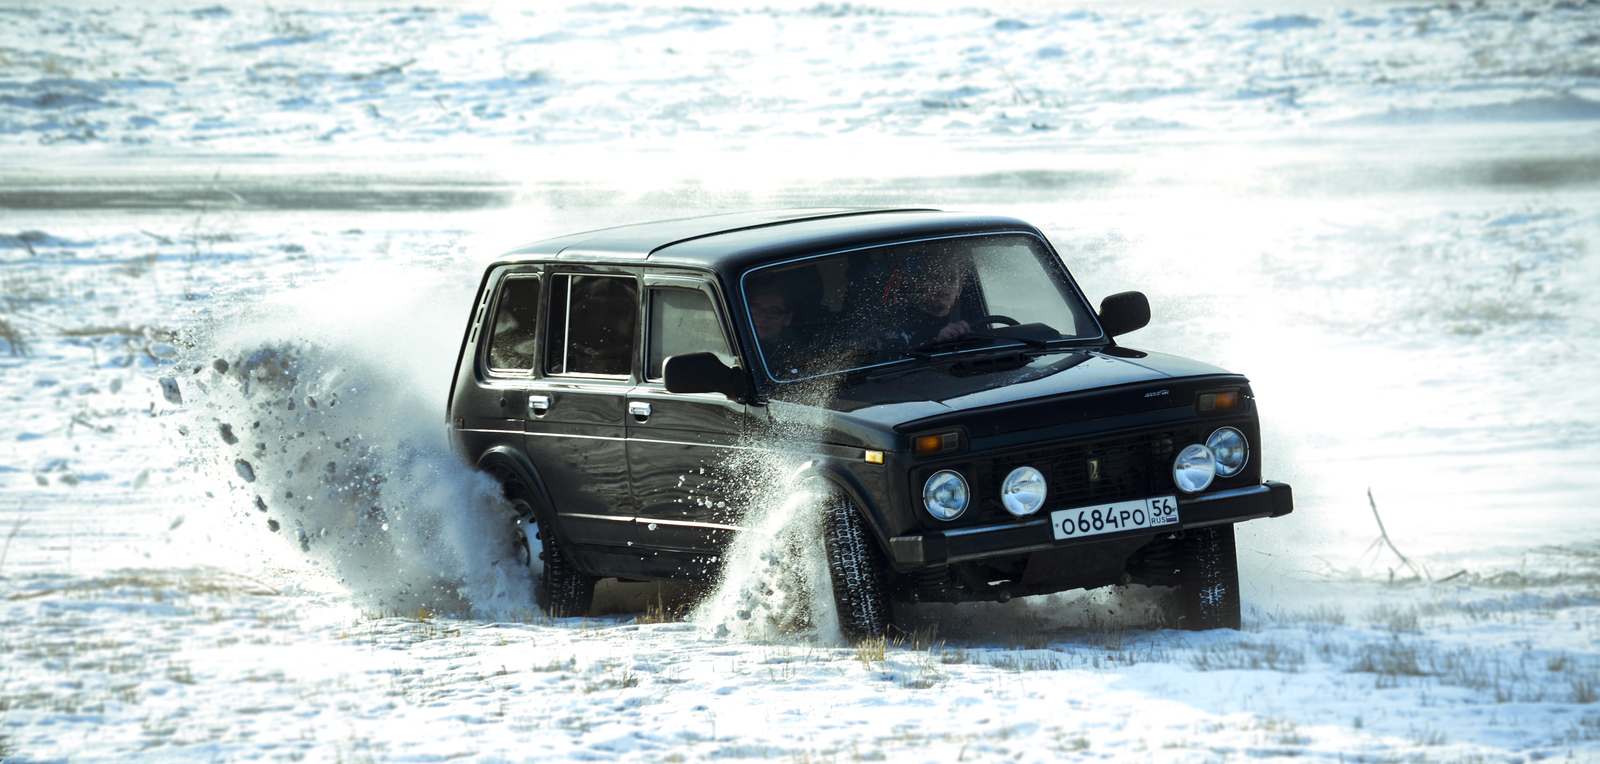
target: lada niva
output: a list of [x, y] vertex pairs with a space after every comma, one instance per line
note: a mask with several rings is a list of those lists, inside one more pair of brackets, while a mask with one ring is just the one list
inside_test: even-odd
[[1292, 512], [1290, 486], [1261, 479], [1262, 445], [1254, 394], [1247, 378], [1195, 360], [1125, 347], [1114, 339], [1149, 323], [1149, 301], [1138, 291], [1107, 296], [1094, 311], [1043, 233], [1020, 219], [919, 209], [802, 209], [730, 214], [625, 226], [541, 241], [514, 249], [487, 266], [471, 309], [448, 402], [448, 422], [464, 456], [501, 482], [528, 562], [540, 565], [539, 603], [550, 613], [576, 615], [589, 609], [597, 579], [715, 581], [728, 546], [748, 529], [749, 477], [723, 474], [751, 449], [798, 447], [808, 454], [793, 476], [814, 500], [842, 631], [859, 639], [892, 627], [891, 601], [987, 601], [1120, 584], [1176, 587], [1184, 629], [1239, 628], [1241, 615], [1233, 523]]

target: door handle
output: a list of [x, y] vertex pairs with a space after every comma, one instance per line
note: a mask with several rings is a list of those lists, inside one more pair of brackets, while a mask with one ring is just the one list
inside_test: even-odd
[[634, 401], [628, 402], [628, 411], [637, 421], [644, 422], [650, 415], [652, 410], [651, 406], [648, 402]]
[[530, 395], [528, 399], [528, 407], [530, 412], [535, 416], [542, 416], [548, 412], [551, 404], [551, 397], [542, 395]]

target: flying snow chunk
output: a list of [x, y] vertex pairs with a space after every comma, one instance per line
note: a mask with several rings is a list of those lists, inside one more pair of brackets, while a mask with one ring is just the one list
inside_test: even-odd
[[255, 474], [250, 463], [242, 459], [238, 459], [235, 464], [235, 468], [238, 475], [247, 482], [255, 482]]
[[178, 385], [175, 379], [171, 377], [161, 377], [158, 381], [162, 390], [163, 395], [166, 401], [175, 405], [181, 405], [183, 401]]
[[219, 423], [219, 432], [224, 442], [229, 445], [237, 444], [238, 439], [233, 433], [231, 425], [227, 423]]

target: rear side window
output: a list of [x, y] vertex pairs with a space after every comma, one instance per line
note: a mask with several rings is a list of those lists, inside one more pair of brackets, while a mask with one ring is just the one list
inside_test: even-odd
[[698, 290], [679, 288], [658, 288], [649, 291], [649, 351], [647, 355], [647, 379], [653, 381], [661, 380], [664, 361], [667, 357], [698, 352], [715, 352], [725, 363], [732, 364], [732, 358], [719, 318], [708, 295]]
[[624, 377], [631, 375], [638, 321], [638, 285], [633, 277], [566, 274], [552, 276], [549, 302], [546, 368], [547, 374]]
[[495, 372], [529, 373], [534, 367], [536, 358], [535, 344], [539, 302], [539, 281], [537, 277], [513, 277], [507, 279], [502, 286], [489, 345], [489, 369]]

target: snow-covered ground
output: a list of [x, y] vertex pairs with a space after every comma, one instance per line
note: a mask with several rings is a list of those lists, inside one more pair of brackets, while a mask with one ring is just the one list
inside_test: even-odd
[[[1600, 760], [1600, 470], [1600, 260], [1600, 5], [1590, 2], [1412, 5], [1348, 1], [1342, 5], [911, 5], [446, 5], [434, 8], [178, 3], [158, 8], [7, 3], [0, 21], [0, 760], [798, 760], [1477, 761]], [[1150, 294], [1157, 317], [1128, 343], [1213, 361], [1251, 375], [1264, 412], [1266, 474], [1296, 486], [1296, 514], [1240, 526], [1246, 630], [1198, 634], [1163, 629], [1167, 594], [1138, 588], [980, 606], [902, 608], [899, 642], [843, 646], [825, 635], [725, 637], [717, 607], [674, 617], [696, 592], [640, 585], [606, 587], [602, 616], [553, 621], [538, 616], [488, 526], [496, 500], [444, 444], [443, 399], [475, 279], [487, 257], [516, 241], [642, 219], [795, 204], [913, 204], [1011, 213], [1044, 227], [1092, 299], [1131, 288]], [[241, 384], [243, 368], [256, 386], [289, 385], [300, 407], [266, 412]], [[1379, 541], [1374, 505], [1407, 564]], [[157, 378], [176, 378], [182, 404], [165, 397]]]

